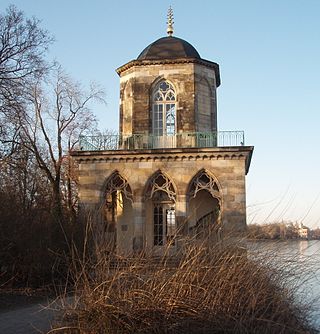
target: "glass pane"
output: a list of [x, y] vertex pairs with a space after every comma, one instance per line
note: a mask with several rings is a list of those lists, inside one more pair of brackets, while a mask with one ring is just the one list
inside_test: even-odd
[[175, 210], [173, 209], [170, 209], [166, 210], [166, 235], [167, 241], [171, 241], [174, 237], [176, 232], [175, 225]]
[[154, 97], [154, 101], [162, 101], [163, 99], [163, 93], [162, 95], [159, 91], [157, 92], [156, 93]]
[[164, 81], [160, 83], [159, 87], [162, 92], [166, 92], [169, 88], [169, 84], [166, 82]]
[[154, 207], [154, 245], [163, 245], [163, 210], [161, 206], [158, 206]]
[[160, 135], [162, 135], [163, 131], [163, 105], [161, 104], [154, 104], [153, 109], [153, 134], [157, 136]]
[[173, 91], [170, 90], [166, 95], [166, 96], [165, 100], [169, 101], [173, 101], [175, 100], [175, 96], [173, 92]]
[[166, 134], [169, 135], [174, 135], [175, 133], [175, 105], [173, 104], [170, 104], [166, 105]]

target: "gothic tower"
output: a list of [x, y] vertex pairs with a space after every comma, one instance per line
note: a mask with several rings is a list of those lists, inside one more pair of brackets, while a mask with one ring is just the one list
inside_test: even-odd
[[117, 72], [120, 77], [120, 111], [118, 135], [84, 137], [80, 139], [80, 149], [71, 153], [79, 165], [79, 191], [80, 201], [84, 210], [90, 210], [95, 214], [98, 234], [105, 240], [112, 242], [116, 252], [126, 254], [144, 249], [160, 254], [167, 245], [174, 251], [181, 247], [186, 237], [193, 235], [200, 238], [205, 233], [207, 228], [215, 227], [220, 237], [227, 233], [240, 233], [244, 231], [246, 226], [245, 176], [249, 169], [253, 147], [244, 145], [244, 131], [217, 131], [217, 88], [220, 84], [219, 64], [201, 58], [198, 52], [190, 43], [173, 35], [173, 19], [171, 8], [168, 14], [167, 36], [159, 39], [147, 46], [137, 58], [118, 68]]

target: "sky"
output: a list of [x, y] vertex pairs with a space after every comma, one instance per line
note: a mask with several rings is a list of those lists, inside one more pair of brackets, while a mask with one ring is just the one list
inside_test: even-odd
[[245, 144], [255, 146], [250, 170], [247, 176], [247, 205], [248, 223], [264, 223], [282, 220], [300, 221], [312, 228], [320, 227], [320, 61], [320, 0], [314, 0], [227, 0], [223, 1], [209, 0], [189, 1], [185, 0], [157, 1], [146, 0], [126, 1], [93, 0], [89, 1], [61, 0], [0, 0], [1, 13], [11, 4], [24, 11], [27, 17], [34, 16], [41, 20], [41, 26], [49, 31], [56, 39], [50, 50], [49, 57], [58, 61], [72, 77], [86, 87], [92, 81], [100, 84], [106, 91], [107, 105], [94, 105], [93, 110], [98, 117], [101, 129], [118, 129], [119, 79], [115, 69], [136, 58], [145, 47], [157, 39], [166, 35], [166, 15], [170, 4], [174, 10], [174, 36], [185, 39], [195, 47], [202, 58], [216, 62], [220, 65], [221, 85], [218, 89], [218, 130], [245, 130]]

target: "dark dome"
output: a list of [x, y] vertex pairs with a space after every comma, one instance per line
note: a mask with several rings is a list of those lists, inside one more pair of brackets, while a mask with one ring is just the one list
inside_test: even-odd
[[155, 60], [163, 59], [186, 58], [195, 58], [202, 59], [197, 51], [191, 44], [184, 40], [176, 37], [168, 36], [170, 37], [164, 37], [159, 39], [152, 43], [143, 50], [140, 54], [137, 59], [140, 60]]

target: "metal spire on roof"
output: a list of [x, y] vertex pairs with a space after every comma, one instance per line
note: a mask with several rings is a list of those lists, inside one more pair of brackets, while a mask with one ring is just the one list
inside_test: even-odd
[[174, 24], [173, 17], [173, 11], [171, 7], [171, 5], [168, 10], [167, 19], [167, 32], [168, 36], [172, 36], [173, 34], [173, 22]]

